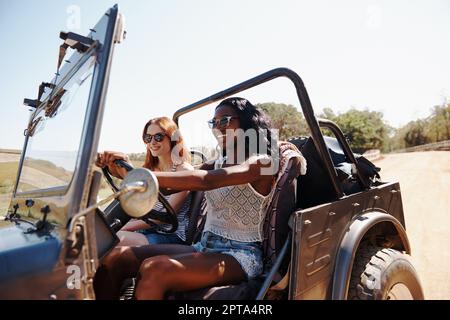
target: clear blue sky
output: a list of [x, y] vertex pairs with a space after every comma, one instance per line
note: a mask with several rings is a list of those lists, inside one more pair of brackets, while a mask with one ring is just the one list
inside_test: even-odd
[[[317, 114], [326, 106], [342, 113], [352, 107], [382, 111], [390, 125], [399, 126], [417, 118], [427, 116], [431, 107], [442, 103], [445, 97], [450, 98], [450, 0], [416, 1], [386, 1], [364, 0], [342, 1], [144, 1], [105, 1], [0, 0], [0, 38], [1, 42], [0, 77], [0, 148], [21, 148], [29, 113], [27, 108], [21, 104], [24, 97], [35, 98], [39, 82], [50, 80], [56, 67], [60, 30], [69, 30], [85, 34], [94, 25], [107, 8], [117, 2], [126, 18], [127, 40], [116, 48], [109, 88], [100, 148], [136, 152], [144, 151], [140, 136], [141, 128], [148, 118], [163, 115], [172, 115], [178, 108], [275, 67], [289, 67], [300, 74], [308, 90]], [[255, 103], [272, 101], [290, 103], [298, 106], [292, 87], [283, 79], [273, 84], [243, 95]], [[80, 10], [80, 29], [70, 23], [72, 4]]]

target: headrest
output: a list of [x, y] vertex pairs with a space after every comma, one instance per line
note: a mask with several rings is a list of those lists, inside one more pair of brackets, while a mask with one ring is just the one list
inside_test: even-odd
[[[299, 159], [298, 165], [293, 169], [297, 170], [297, 176], [304, 175], [306, 174], [307, 166], [307, 162], [305, 158], [304, 158], [302, 154], [294, 144], [282, 140], [279, 144], [279, 169], [276, 176], [276, 180], [275, 185], [277, 184], [281, 177], [286, 171], [289, 160], [295, 157]], [[289, 168], [290, 171], [293, 168]]]

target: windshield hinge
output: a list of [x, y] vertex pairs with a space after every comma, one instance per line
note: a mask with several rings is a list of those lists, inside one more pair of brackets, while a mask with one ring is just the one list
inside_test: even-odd
[[24, 99], [23, 104], [29, 107], [36, 108], [41, 104], [42, 104], [41, 98], [46, 88], [54, 89], [55, 88], [55, 84], [50, 83], [46, 82], [42, 82], [39, 86], [38, 95], [37, 99], [30, 99], [26, 98]]
[[14, 211], [10, 213], [7, 214], [4, 219], [5, 221], [9, 221], [14, 222], [14, 220], [20, 218], [20, 216], [21, 215], [17, 214], [18, 207], [19, 209], [19, 205], [17, 202], [13, 207]]
[[[23, 100], [23, 104], [26, 106], [33, 108], [37, 108], [42, 102], [37, 99], [30, 99], [26, 98]], [[30, 110], [31, 112], [31, 109]]]
[[59, 52], [58, 65], [57, 69], [59, 70], [60, 67], [66, 53], [67, 48], [71, 48], [76, 50], [81, 53], [85, 53], [96, 40], [71, 32], [60, 32], [60, 38], [65, 41], [60, 47]]

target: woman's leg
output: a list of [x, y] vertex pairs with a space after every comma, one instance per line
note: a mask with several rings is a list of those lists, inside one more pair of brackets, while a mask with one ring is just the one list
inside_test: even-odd
[[123, 246], [114, 248], [101, 262], [96, 272], [94, 279], [94, 288], [97, 299], [118, 299], [123, 281], [128, 278], [135, 277], [139, 270], [141, 263], [147, 258], [159, 255], [168, 254], [174, 254], [191, 253], [196, 251], [191, 246], [172, 244], [163, 244], [159, 245], [151, 245], [132, 247]]
[[120, 240], [120, 241], [117, 246], [137, 246], [148, 245], [149, 243], [146, 236], [144, 234], [136, 232], [130, 231], [119, 231], [118, 233], [117, 231], [117, 235]]
[[158, 233], [155, 231], [149, 231], [145, 233], [136, 232], [128, 231], [120, 231], [116, 234], [119, 237], [120, 241], [117, 246], [141, 246], [151, 244], [183, 244], [183, 240], [182, 240], [174, 233], [166, 234]]
[[189, 253], [173, 255], [161, 255], [146, 259], [140, 266], [136, 294], [136, 299], [163, 299], [165, 294], [169, 291], [188, 291], [202, 288], [210, 286], [239, 283], [245, 280], [246, 276], [240, 265], [235, 258], [229, 255], [214, 253]]

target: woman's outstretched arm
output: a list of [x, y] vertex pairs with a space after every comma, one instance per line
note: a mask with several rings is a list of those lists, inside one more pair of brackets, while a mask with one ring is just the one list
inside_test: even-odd
[[176, 190], [210, 190], [226, 186], [259, 182], [265, 184], [273, 179], [273, 173], [270, 174], [271, 163], [257, 158], [251, 158], [241, 164], [219, 169], [209, 170], [199, 170], [176, 172], [153, 172], [158, 180], [160, 188], [164, 188]]

